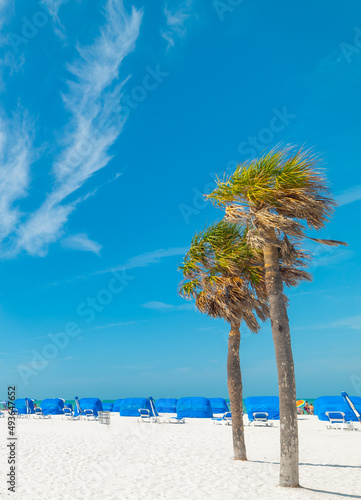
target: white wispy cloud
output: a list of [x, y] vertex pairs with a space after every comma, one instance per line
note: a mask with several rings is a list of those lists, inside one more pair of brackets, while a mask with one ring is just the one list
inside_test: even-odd
[[187, 35], [186, 23], [192, 13], [193, 0], [185, 0], [179, 4], [172, 6], [166, 5], [164, 9], [164, 14], [166, 18], [166, 22], [167, 28], [161, 31], [161, 35], [168, 43], [168, 48], [175, 45], [175, 37], [183, 37]]
[[47, 197], [39, 209], [35, 211], [18, 231], [17, 251], [23, 250], [33, 255], [45, 255], [50, 245], [64, 235], [64, 227], [70, 215], [85, 197], [80, 197], [74, 201], [65, 201], [68, 197], [81, 188], [93, 174], [106, 166], [112, 157], [107, 153], [120, 134], [126, 118], [119, 109], [121, 89], [124, 82], [119, 83], [119, 74], [122, 61], [134, 48], [139, 35], [142, 13], [133, 7], [131, 13], [127, 13], [121, 0], [108, 0], [104, 11], [106, 21], [97, 40], [88, 47], [78, 47], [78, 58], [68, 67], [71, 77], [68, 83], [68, 93], [62, 97], [71, 117], [69, 125], [63, 135], [62, 150], [54, 165], [55, 185], [53, 190]]
[[331, 323], [326, 327], [334, 328], [345, 327], [354, 330], [361, 330], [361, 315], [353, 315], [355, 316], [350, 316], [337, 320], [332, 323]]
[[166, 249], [161, 249], [149, 252], [144, 253], [133, 257], [129, 259], [123, 264], [95, 272], [94, 275], [99, 274], [103, 274], [117, 271], [128, 270], [136, 268], [141, 268], [146, 267], [152, 264], [157, 264], [163, 259], [168, 257], [179, 256], [184, 255], [188, 251], [189, 247], [173, 247]]
[[341, 205], [345, 205], [361, 200], [361, 185], [357, 185], [347, 189], [335, 197], [336, 201]]
[[33, 159], [32, 139], [30, 131], [30, 124], [24, 115], [19, 114], [14, 116], [12, 120], [0, 116], [0, 235], [1, 253], [4, 253], [6, 244], [5, 240], [17, 227], [21, 214], [15, 202], [26, 195], [30, 180], [30, 166]]
[[139, 321], [130, 321], [126, 322], [121, 322], [108, 324], [104, 325], [100, 325], [90, 329], [84, 330], [83, 331], [84, 333], [92, 331], [100, 330], [117, 327], [122, 326], [127, 326], [139, 323]]
[[99, 256], [102, 246], [97, 242], [89, 239], [86, 233], [81, 233], [64, 238], [61, 242], [63, 247], [75, 250], [86, 251], [94, 253]]
[[195, 308], [194, 304], [186, 303], [187, 304], [178, 305], [168, 304], [163, 302], [157, 301], [150, 301], [143, 304], [142, 305], [143, 308], [154, 310], [165, 311], [175, 311], [194, 310]]
[[10, 6], [11, 3], [10, 0], [0, 0], [0, 28], [2, 28], [4, 24], [6, 19], [5, 14], [6, 9]]
[[[354, 316], [349, 316], [332, 321], [324, 324], [314, 325], [308, 326], [302, 329], [320, 330], [319, 329], [347, 328], [353, 330], [361, 330], [361, 315], [352, 315]], [[301, 329], [300, 327], [297, 329]]]
[[158, 264], [165, 258], [176, 256], [182, 256], [188, 251], [189, 247], [173, 247], [166, 249], [161, 249], [145, 253], [132, 257], [122, 264], [120, 264], [104, 269], [99, 270], [94, 272], [89, 275], [79, 275], [74, 277], [59, 281], [48, 283], [46, 283], [46, 286], [57, 286], [66, 283], [71, 283], [78, 280], [89, 278], [89, 276], [95, 276], [120, 271], [125, 271], [133, 269], [147, 267], [154, 264]]

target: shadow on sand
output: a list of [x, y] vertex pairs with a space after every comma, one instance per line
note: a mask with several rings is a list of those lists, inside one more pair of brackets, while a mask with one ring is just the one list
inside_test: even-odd
[[[361, 499], [361, 495], [354, 495], [337, 492], [334, 492], [309, 488], [301, 486], [300, 485], [300, 489], [312, 492], [315, 492], [329, 495], [333, 495], [346, 498], [355, 499]], [[345, 468], [361, 469], [361, 466], [344, 465], [326, 464], [319, 464], [303, 463], [298, 464], [301, 466], [330, 467]], [[249, 462], [258, 463], [270, 464], [279, 465], [279, 462], [263, 461], [250, 460]]]
[[361, 499], [361, 496], [357, 495], [353, 495], [337, 492], [333, 492], [322, 490], [315, 489], [303, 487], [301, 485], [301, 489], [312, 492], [323, 493], [323, 494], [339, 496], [341, 497], [355, 499]]
[[[305, 463], [301, 463], [300, 461], [299, 465], [301, 466], [305, 466], [326, 467], [344, 468], [361, 469], [361, 466], [350, 465], [330, 464], [321, 464]], [[263, 461], [249, 460], [249, 462], [269, 464], [279, 465], [279, 462], [273, 461], [274, 462], [268, 461]], [[357, 497], [355, 498], [361, 498], [361, 496]]]

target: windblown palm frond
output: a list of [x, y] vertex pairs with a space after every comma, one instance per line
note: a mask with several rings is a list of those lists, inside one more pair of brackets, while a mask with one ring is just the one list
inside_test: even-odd
[[184, 279], [180, 286], [179, 292], [184, 298], [196, 300], [196, 306], [200, 312], [207, 314], [212, 317], [224, 319], [230, 323], [243, 320], [253, 332], [257, 332], [259, 328], [258, 317], [263, 322], [269, 317], [269, 312], [264, 282], [262, 260], [260, 256], [260, 252], [250, 249], [247, 243], [247, 230], [226, 221], [222, 221], [207, 228], [200, 233], [195, 235], [190, 248], [179, 268], [183, 272]]
[[[216, 189], [206, 197], [216, 205], [226, 207], [226, 219], [231, 222], [248, 227], [251, 232], [248, 238], [249, 244], [258, 250], [266, 240], [262, 229], [273, 229], [281, 239], [285, 235], [296, 240], [306, 237], [305, 232], [306, 226], [318, 230], [324, 227], [331, 216], [337, 203], [330, 197], [326, 183], [320, 169], [320, 158], [313, 154], [311, 150], [297, 149], [293, 146], [276, 147], [260, 158], [239, 165], [234, 173], [229, 178], [222, 181], [218, 181]], [[330, 245], [346, 245], [346, 243], [332, 240], [312, 239], [320, 243]]]

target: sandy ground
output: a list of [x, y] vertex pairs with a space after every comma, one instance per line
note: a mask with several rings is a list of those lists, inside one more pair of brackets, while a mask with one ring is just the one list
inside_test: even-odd
[[231, 427], [211, 425], [209, 420], [188, 420], [185, 425], [150, 424], [138, 424], [134, 418], [122, 418], [113, 413], [110, 427], [95, 422], [67, 421], [55, 415], [50, 420], [17, 419], [17, 478], [16, 494], [7, 492], [6, 477], [8, 470], [6, 444], [6, 418], [0, 419], [0, 435], [3, 441], [0, 459], [0, 497], [58, 500], [87, 499], [121, 500], [154, 499], [166, 500], [223, 499], [227, 500], [244, 499], [334, 499], [361, 498], [361, 429], [357, 432], [325, 429], [325, 422], [319, 422], [316, 417], [299, 417], [300, 445], [300, 480], [302, 488], [289, 490], [277, 487], [279, 468], [279, 426], [272, 428], [246, 427], [248, 462], [236, 462], [232, 460], [232, 448]]

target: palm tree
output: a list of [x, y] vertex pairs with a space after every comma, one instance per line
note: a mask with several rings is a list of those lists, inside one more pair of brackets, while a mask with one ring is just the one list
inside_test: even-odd
[[[328, 193], [325, 180], [318, 169], [321, 160], [310, 151], [289, 146], [275, 148], [260, 158], [239, 165], [233, 175], [229, 178], [218, 182], [217, 188], [207, 197], [215, 204], [226, 208], [226, 220], [248, 227], [247, 240], [250, 246], [263, 252], [265, 271], [265, 281], [269, 303], [272, 329], [277, 364], [280, 405], [281, 448], [280, 455], [280, 486], [295, 487], [299, 486], [299, 458], [295, 377], [288, 316], [286, 306], [287, 300], [283, 294], [282, 264], [298, 250], [300, 263], [307, 261], [307, 255], [296, 247], [305, 236], [306, 225], [317, 230], [323, 227], [333, 213], [336, 204]], [[330, 245], [345, 244], [337, 241], [309, 238], [318, 242]]]
[[248, 247], [244, 231], [238, 226], [223, 221], [194, 236], [190, 249], [186, 255], [180, 269], [183, 273], [184, 279], [180, 287], [180, 293], [183, 297], [195, 299], [198, 310], [214, 318], [223, 318], [231, 325], [228, 344], [227, 374], [229, 395], [232, 413], [232, 425], [234, 456], [234, 460], [247, 460], [245, 441], [244, 436], [242, 386], [239, 351], [240, 347], [240, 324], [242, 319], [250, 330], [256, 333], [260, 328], [256, 316], [264, 321], [268, 318], [269, 312], [266, 296], [263, 277], [263, 267], [258, 255]]

